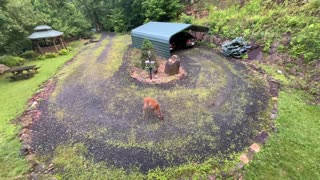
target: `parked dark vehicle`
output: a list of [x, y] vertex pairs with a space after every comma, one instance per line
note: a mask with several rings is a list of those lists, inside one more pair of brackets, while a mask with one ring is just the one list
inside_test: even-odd
[[172, 51], [178, 49], [190, 47], [194, 46], [196, 42], [196, 37], [195, 37], [187, 32], [182, 32], [175, 34], [170, 40], [170, 50]]

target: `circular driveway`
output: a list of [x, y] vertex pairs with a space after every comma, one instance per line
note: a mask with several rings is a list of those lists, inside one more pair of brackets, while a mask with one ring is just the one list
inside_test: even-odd
[[[130, 63], [130, 47], [123, 57], [121, 66], [112, 75], [108, 74], [111, 58], [113, 43], [117, 40], [117, 36], [105, 35], [101, 39], [108, 39], [107, 43], [99, 43], [83, 51], [77, 58], [74, 66], [67, 75], [58, 82], [58, 86], [50, 99], [41, 103], [39, 108], [42, 112], [41, 118], [32, 124], [32, 145], [36, 153], [42, 155], [51, 154], [58, 146], [79, 143], [83, 143], [88, 150], [86, 156], [93, 159], [97, 162], [103, 162], [107, 165], [127, 169], [139, 166], [141, 173], [158, 167], [163, 168], [190, 162], [200, 163], [212, 157], [226, 158], [231, 154], [244, 150], [251, 143], [254, 136], [269, 123], [263, 115], [268, 105], [269, 97], [264, 82], [257, 78], [250, 75], [248, 70], [240, 63], [230, 61], [208, 50], [195, 47], [178, 53], [181, 58], [181, 64], [187, 72], [187, 77], [174, 84], [158, 85], [147, 85], [137, 82], [131, 78], [127, 70]], [[159, 101], [164, 114], [164, 121], [159, 121], [158, 117], [150, 115], [145, 121], [142, 114], [143, 98], [148, 96], [153, 97]], [[103, 52], [93, 57], [94, 52], [103, 45]]]

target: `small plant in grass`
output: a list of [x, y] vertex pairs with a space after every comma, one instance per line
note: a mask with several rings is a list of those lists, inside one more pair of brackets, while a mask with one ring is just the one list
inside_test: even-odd
[[59, 56], [59, 54], [57, 53], [45, 53], [45, 57], [48, 58], [54, 58]]
[[67, 49], [63, 49], [59, 51], [58, 54], [61, 55], [65, 55], [69, 53], [69, 50]]
[[46, 56], [45, 55], [41, 55], [37, 57], [37, 60], [42, 60], [46, 59]]
[[241, 55], [241, 59], [244, 59], [245, 60], [249, 58], [248, 54], [246, 53]]

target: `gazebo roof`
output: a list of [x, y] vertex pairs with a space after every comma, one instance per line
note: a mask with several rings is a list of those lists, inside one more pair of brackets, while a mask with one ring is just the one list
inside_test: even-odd
[[63, 35], [63, 32], [55, 31], [57, 30], [51, 30], [53, 29], [49, 26], [45, 25], [41, 25], [39, 26], [38, 26], [34, 28], [35, 32], [34, 32], [29, 36], [28, 37], [28, 38], [34, 40], [32, 39], [37, 39], [50, 38], [57, 37]]
[[52, 28], [50, 26], [44, 25], [40, 25], [36, 27], [33, 29], [36, 31], [38, 31], [51, 30]]

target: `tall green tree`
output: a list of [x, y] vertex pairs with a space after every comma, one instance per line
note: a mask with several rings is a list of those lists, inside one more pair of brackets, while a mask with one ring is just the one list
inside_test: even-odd
[[105, 30], [108, 31], [125, 32], [142, 24], [149, 21], [169, 21], [178, 17], [183, 7], [178, 0], [93, 0], [17, 0], [13, 1], [5, 0], [0, 0], [0, 54], [19, 54], [23, 49], [27, 49], [31, 48], [31, 42], [26, 37], [31, 33], [36, 25], [46, 24], [57, 30], [64, 32], [64, 37], [73, 37], [86, 36], [90, 29], [95, 27], [97, 31]]
[[146, 0], [142, 2], [142, 6], [144, 11], [145, 21], [169, 21], [178, 17], [182, 10], [182, 6], [183, 7], [179, 2], [179, 0]]
[[125, 15], [124, 13], [124, 9], [120, 8], [117, 8], [113, 9], [110, 16], [109, 15], [114, 31], [117, 32], [126, 32], [128, 28]]
[[41, 19], [41, 14], [35, 13], [32, 5], [30, 0], [26, 0], [4, 1], [2, 0], [0, 7], [0, 53], [1, 55], [6, 54], [17, 54], [21, 52], [21, 50], [25, 49], [30, 48], [31, 44], [27, 37], [29, 33], [33, 28]]
[[[109, 15], [111, 12], [112, 7], [113, 9], [113, 3], [112, 1], [104, 0], [72, 0], [90, 22], [93, 28], [94, 26], [97, 31], [100, 31], [104, 29], [105, 29], [104, 26], [105, 17]], [[110, 23], [110, 22], [111, 21], [107, 22]]]
[[35, 11], [40, 13], [45, 14], [44, 18], [41, 22], [43, 24], [47, 24], [60, 31], [64, 32], [65, 37], [82, 36], [91, 29], [90, 23], [80, 10], [77, 8], [76, 4], [71, 1], [59, 0], [52, 1], [50, 0], [33, 0], [33, 4]]

